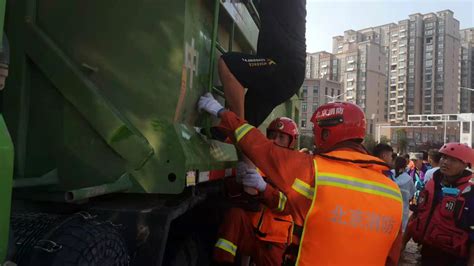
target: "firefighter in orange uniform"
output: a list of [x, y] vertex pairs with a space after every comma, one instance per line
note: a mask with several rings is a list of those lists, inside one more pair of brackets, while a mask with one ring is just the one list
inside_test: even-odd
[[[219, 231], [219, 235], [214, 250], [214, 261], [220, 264], [233, 264], [236, 254], [250, 256], [257, 265], [281, 265], [284, 252], [290, 242], [293, 228], [293, 221], [291, 215], [288, 215], [286, 205], [287, 200], [286, 195], [273, 186], [268, 186], [264, 193], [260, 193], [258, 198], [263, 205], [261, 211], [256, 212], [246, 211], [240, 208], [232, 208], [226, 215]], [[267, 139], [273, 140], [274, 144], [287, 149], [294, 149], [297, 143], [298, 131], [297, 127], [293, 120], [285, 117], [281, 117], [272, 121], [267, 129]], [[252, 180], [252, 175], [257, 175], [262, 176], [256, 171], [250, 171], [248, 166], [241, 162], [237, 172], [243, 172], [242, 181], [246, 185], [253, 185]]]
[[[364, 112], [355, 104], [344, 102], [331, 103], [320, 106], [312, 116], [314, 138], [316, 149], [316, 155], [311, 155], [278, 147], [264, 137], [259, 131], [231, 112], [224, 109], [209, 93], [200, 98], [198, 108], [222, 118], [220, 126], [226, 130], [246, 156], [260, 169], [267, 174], [269, 178], [288, 198], [287, 204], [296, 226], [304, 226], [302, 232], [294, 264], [303, 265], [397, 265], [400, 252], [401, 242], [402, 198], [397, 185], [381, 173], [390, 167], [379, 159], [368, 154], [361, 143], [365, 135], [366, 125]], [[269, 186], [257, 186], [264, 193]], [[255, 183], [259, 184], [264, 181], [256, 178]], [[289, 265], [293, 262], [284, 261]]]

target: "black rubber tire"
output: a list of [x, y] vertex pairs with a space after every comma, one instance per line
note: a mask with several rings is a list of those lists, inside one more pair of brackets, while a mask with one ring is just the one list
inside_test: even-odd
[[128, 265], [129, 261], [129, 257], [125, 243], [120, 233], [115, 229], [113, 223], [101, 221], [91, 218], [86, 218], [81, 215], [77, 214], [67, 220], [58, 227], [47, 234], [43, 240], [50, 241], [56, 245], [54, 251], [48, 250], [48, 248], [39, 244], [34, 248], [32, 259], [30, 265], [74, 266], [78, 265], [97, 266], [120, 265]]
[[199, 240], [197, 236], [193, 235], [180, 241], [173, 246], [173, 251], [165, 261], [163, 265], [170, 266], [196, 266], [209, 265], [208, 256], [202, 248]]

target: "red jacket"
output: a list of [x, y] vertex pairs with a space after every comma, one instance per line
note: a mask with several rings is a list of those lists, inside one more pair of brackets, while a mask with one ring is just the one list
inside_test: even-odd
[[426, 187], [420, 194], [414, 214], [408, 225], [408, 234], [413, 238], [415, 242], [432, 246], [458, 257], [467, 257], [469, 250], [468, 239], [469, 241], [469, 235], [468, 231], [459, 227], [459, 222], [464, 211], [467, 207], [465, 197], [466, 193], [471, 192], [471, 174], [462, 177], [456, 182], [455, 187], [460, 190], [458, 196], [440, 195], [442, 192], [440, 185], [442, 176], [439, 171], [426, 185]]

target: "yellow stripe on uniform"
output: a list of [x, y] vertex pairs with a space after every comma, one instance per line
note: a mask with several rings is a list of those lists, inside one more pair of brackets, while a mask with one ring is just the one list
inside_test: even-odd
[[231, 242], [225, 239], [221, 238], [219, 238], [215, 245], [215, 247], [219, 248], [227, 252], [228, 252], [234, 256], [236, 256], [237, 246], [235, 245]]
[[276, 211], [282, 212], [285, 208], [287, 200], [287, 199], [286, 195], [281, 192], [279, 192], [279, 200], [278, 209], [277, 207]]
[[366, 180], [359, 178], [332, 173], [319, 173], [318, 180], [318, 185], [327, 186], [333, 186], [365, 193], [381, 196], [393, 199], [402, 203], [402, 199], [400, 191], [396, 189], [381, 183]]
[[251, 125], [247, 124], [244, 124], [235, 130], [235, 137], [238, 143], [251, 129], [255, 128]]
[[[313, 213], [313, 209], [315, 205], [314, 203], [317, 197], [317, 189], [314, 189], [314, 193], [312, 199], [311, 207], [310, 208], [306, 215], [306, 216], [304, 220], [303, 231], [301, 236], [300, 243], [303, 243], [303, 239], [304, 240], [307, 223], [305, 222], [308, 220], [308, 216]], [[317, 187], [319, 185], [318, 174], [318, 168], [317, 163], [315, 159], [313, 159], [315, 187]], [[295, 265], [297, 266], [299, 265], [299, 261], [302, 248], [299, 248], [298, 250], [298, 254], [297, 256]]]
[[312, 199], [315, 191], [315, 189], [308, 184], [301, 180], [297, 178], [296, 178], [292, 186], [293, 191], [294, 190], [305, 197], [311, 200]]

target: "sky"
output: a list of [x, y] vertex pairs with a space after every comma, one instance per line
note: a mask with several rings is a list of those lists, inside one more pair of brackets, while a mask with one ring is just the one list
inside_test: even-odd
[[359, 1], [355, 0], [307, 0], [307, 16], [306, 37], [307, 51], [312, 52], [325, 51], [332, 52], [332, 36], [343, 35], [345, 30], [353, 29], [357, 30], [389, 23], [397, 23], [401, 20], [408, 19], [410, 14], [419, 13], [424, 14], [449, 9], [454, 12], [454, 17], [459, 20], [461, 29], [474, 27], [474, 0], [367, 0]]

